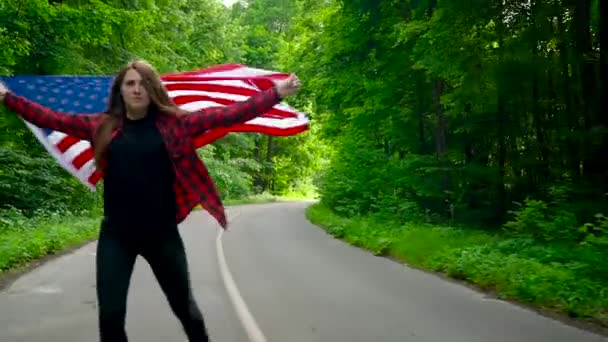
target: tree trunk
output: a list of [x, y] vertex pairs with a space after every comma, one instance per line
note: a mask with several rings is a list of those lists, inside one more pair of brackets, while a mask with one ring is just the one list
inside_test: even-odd
[[[574, 135], [579, 129], [577, 113], [573, 108], [573, 93], [571, 84], [573, 79], [570, 75], [569, 50], [566, 43], [567, 39], [567, 32], [563, 23], [564, 18], [560, 17], [557, 21], [557, 35], [559, 38], [559, 43], [558, 47], [560, 52], [559, 56], [562, 80], [561, 81], [561, 87], [564, 104], [565, 118], [565, 126], [568, 128], [566, 134], [560, 134], [560, 136], [565, 136], [564, 141], [566, 155], [564, 156], [565, 162], [574, 182], [579, 183], [581, 174], [580, 167], [580, 156], [579, 149], [580, 143], [578, 138]], [[555, 2], [554, 6], [562, 6]]]
[[[498, 196], [497, 205], [497, 219], [501, 222], [506, 212], [506, 190], [505, 186], [506, 150], [505, 105], [504, 96], [499, 82], [497, 86], [497, 96], [498, 140], [497, 162], [498, 170], [498, 177], [497, 192]], [[502, 64], [504, 52], [504, 33], [503, 10], [503, 4], [502, 0], [497, 0], [497, 13], [498, 18], [497, 22], [498, 44], [498, 65]]]
[[590, 9], [591, 0], [577, 0], [574, 12], [574, 19], [573, 23], [574, 27], [575, 60], [579, 71], [579, 80], [581, 87], [581, 91], [579, 100], [584, 123], [585, 133], [584, 146], [583, 169], [585, 178], [591, 185], [596, 186], [599, 181], [598, 176], [601, 172], [601, 168], [602, 160], [596, 160], [593, 145], [593, 130], [598, 123], [598, 116], [593, 112], [596, 89], [594, 70], [594, 66], [589, 59], [592, 53], [592, 44], [590, 26]]
[[[425, 112], [423, 97], [421, 96], [416, 96], [416, 103], [417, 107], [416, 109], [418, 116], [418, 140], [419, 154], [427, 154], [425, 130]], [[423, 94], [425, 90], [424, 87], [424, 75], [418, 73], [416, 77], [417, 93], [419, 94]]]
[[[445, 112], [440, 101], [441, 96], [443, 92], [443, 85], [442, 81], [437, 79], [433, 83], [433, 105], [437, 116], [436, 139], [436, 152], [439, 160], [439, 164], [442, 169], [442, 190], [445, 196], [445, 201], [446, 205], [451, 203], [449, 193], [449, 182], [447, 152], [447, 121], [445, 116]], [[446, 206], [445, 211], [450, 210]]]
[[608, 184], [608, 168], [605, 152], [608, 151], [608, 57], [607, 53], [608, 45], [608, 1], [604, 0], [598, 1], [600, 17], [599, 37], [600, 51], [600, 60], [599, 64], [600, 76], [600, 91], [598, 97], [600, 102], [598, 115], [601, 117], [600, 123], [603, 129], [602, 140], [601, 146], [599, 150], [600, 156], [597, 157], [604, 161], [603, 176], [604, 187], [603, 189], [604, 193], [608, 192], [607, 186]]
[[[255, 161], [260, 165], [263, 165], [263, 161], [261, 155], [262, 135], [258, 134], [255, 138], [254, 145], [254, 150], [253, 152]], [[254, 174], [253, 179], [253, 187], [259, 189], [263, 189], [264, 185], [263, 175], [265, 170], [263, 168]]]
[[272, 191], [273, 189], [273, 181], [272, 183], [273, 177], [273, 168], [272, 164], [273, 148], [273, 136], [268, 135], [268, 139], [267, 142], [267, 146], [265, 166], [266, 171], [265, 172], [265, 178], [266, 180], [264, 190]]

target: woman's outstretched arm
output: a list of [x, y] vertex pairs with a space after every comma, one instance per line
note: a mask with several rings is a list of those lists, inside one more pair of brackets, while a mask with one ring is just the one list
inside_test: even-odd
[[94, 134], [95, 121], [99, 115], [81, 114], [74, 114], [58, 112], [54, 111], [24, 97], [18, 96], [10, 91], [0, 81], [0, 101], [10, 110], [14, 111], [25, 120], [39, 127], [59, 131], [83, 140], [92, 141]]
[[187, 131], [190, 136], [195, 137], [210, 129], [220, 127], [228, 127], [235, 124], [244, 123], [261, 115], [270, 110], [284, 98], [296, 92], [300, 86], [300, 82], [295, 75], [291, 75], [288, 79], [276, 82], [274, 87], [259, 93], [245, 100], [223, 107], [210, 107], [190, 114], [182, 118]]

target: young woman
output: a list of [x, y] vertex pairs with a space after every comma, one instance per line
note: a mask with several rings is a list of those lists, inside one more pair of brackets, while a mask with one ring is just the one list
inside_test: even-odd
[[274, 87], [230, 106], [209, 108], [189, 113], [183, 112], [172, 102], [157, 73], [150, 65], [142, 61], [134, 61], [125, 66], [117, 75], [113, 83], [106, 112], [90, 115], [58, 113], [10, 92], [4, 84], [0, 83], [0, 99], [7, 107], [38, 127], [52, 129], [91, 142], [97, 167], [104, 176], [104, 214], [97, 247], [96, 264], [97, 291], [100, 338], [102, 342], [128, 342], [125, 326], [127, 295], [136, 255], [144, 257], [150, 265], [174, 313], [179, 319], [190, 342], [209, 341], [203, 317], [192, 294], [184, 246], [177, 227], [196, 205], [200, 204], [226, 229], [227, 223], [221, 200], [205, 166], [196, 154], [192, 138], [211, 128], [245, 122], [268, 111], [283, 98], [296, 92], [300, 86], [299, 79], [292, 74], [288, 79], [276, 82]]

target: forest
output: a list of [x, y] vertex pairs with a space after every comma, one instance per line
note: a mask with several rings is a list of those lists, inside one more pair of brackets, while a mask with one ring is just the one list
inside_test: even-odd
[[[240, 201], [275, 197], [319, 199], [307, 211], [308, 218], [334, 236], [379, 255], [394, 257], [411, 265], [460, 279], [508, 299], [607, 328], [608, 324], [608, 269], [605, 265], [608, 241], [608, 105], [606, 83], [607, 20], [599, 20], [607, 2], [598, 0], [349, 0], [241, 0], [228, 7], [218, 0], [4, 0], [0, 6], [0, 75], [33, 74], [111, 75], [130, 59], [141, 58], [151, 62], [160, 72], [185, 71], [222, 63], [234, 63], [297, 74], [303, 82], [302, 90], [288, 103], [310, 116], [311, 130], [293, 137], [276, 137], [254, 134], [232, 134], [198, 150], [225, 200]], [[17, 116], [2, 109], [0, 117], [0, 271], [6, 272], [27, 262], [96, 237], [102, 190], [90, 192], [69, 175], [49, 156]]]

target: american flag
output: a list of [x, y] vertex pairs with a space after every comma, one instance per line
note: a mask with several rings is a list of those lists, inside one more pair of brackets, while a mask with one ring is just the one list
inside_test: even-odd
[[[222, 64], [194, 71], [161, 75], [162, 80], [172, 100], [183, 109], [192, 111], [212, 106], [225, 106], [246, 99], [255, 94], [272, 87], [274, 80], [287, 78], [289, 74], [259, 69], [237, 64]], [[106, 106], [113, 76], [43, 76], [21, 75], [0, 78], [12, 92], [59, 112], [89, 114], [105, 111]], [[26, 121], [27, 126], [58, 163], [93, 192], [100, 178], [100, 173], [96, 171], [90, 142], [79, 139], [61, 132], [40, 128]], [[307, 116], [282, 102], [266, 113], [245, 123], [226, 128], [212, 129], [193, 139], [197, 148], [207, 145], [232, 132], [253, 132], [276, 136], [290, 136], [306, 131], [310, 124]]]

